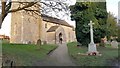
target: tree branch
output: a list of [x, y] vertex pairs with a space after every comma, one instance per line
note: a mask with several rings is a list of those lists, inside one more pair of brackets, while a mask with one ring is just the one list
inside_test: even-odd
[[26, 8], [31, 7], [38, 2], [28, 2], [28, 5], [24, 5], [23, 7], [15, 9], [13, 9], [7, 12], [10, 12], [8, 13], [12, 12], [16, 12], [22, 10]]

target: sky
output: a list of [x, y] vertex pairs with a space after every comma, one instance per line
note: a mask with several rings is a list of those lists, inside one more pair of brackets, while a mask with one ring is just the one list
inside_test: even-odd
[[[116, 16], [118, 15], [118, 3], [120, 0], [107, 0], [107, 9], [108, 13], [109, 11], [113, 13], [115, 17]], [[119, 5], [119, 7], [120, 7], [120, 6]]]
[[[5, 19], [2, 25], [2, 28], [0, 30], [0, 35], [5, 35], [10, 36], [10, 32], [11, 18], [11, 14], [8, 14], [8, 15]], [[107, 12], [112, 12], [110, 13], [115, 14], [113, 15], [117, 17], [118, 15], [118, 3], [120, 0], [106, 0], [107, 2]], [[75, 22], [74, 22], [69, 19], [65, 21], [69, 22], [68, 23], [74, 26], [75, 26]], [[72, 2], [74, 5], [75, 1], [76, 0], [71, 0], [74, 2]]]

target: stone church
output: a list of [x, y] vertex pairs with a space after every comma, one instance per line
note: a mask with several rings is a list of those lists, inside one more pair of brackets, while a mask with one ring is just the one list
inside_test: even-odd
[[[31, 16], [25, 13], [27, 12], [24, 11], [20, 11], [12, 13], [11, 22], [11, 35], [10, 42], [12, 43], [16, 43], [29, 44], [27, 43], [36, 44], [38, 41], [39, 39], [43, 45], [45, 43], [50, 44], [57, 44], [61, 43], [70, 42], [76, 41], [75, 30], [75, 28], [66, 22], [66, 21], [55, 18], [42, 14], [40, 15], [42, 16]], [[12, 9], [13, 7], [15, 8], [18, 6], [15, 4], [13, 4]]]

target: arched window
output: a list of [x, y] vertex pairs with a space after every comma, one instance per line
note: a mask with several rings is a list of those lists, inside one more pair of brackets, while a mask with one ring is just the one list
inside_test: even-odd
[[47, 28], [47, 22], [45, 25], [45, 28]]

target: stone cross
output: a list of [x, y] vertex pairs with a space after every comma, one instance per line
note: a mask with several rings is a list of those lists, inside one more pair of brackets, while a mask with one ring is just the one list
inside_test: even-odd
[[93, 43], [94, 45], [93, 34], [93, 26], [94, 22], [93, 24], [91, 20], [90, 23], [87, 25], [90, 25], [90, 31], [91, 43]]
[[91, 41], [88, 47], [88, 53], [97, 52], [96, 45], [95, 43], [94, 45], [93, 34], [93, 24], [91, 20], [90, 23], [87, 25], [90, 25], [90, 33]]

